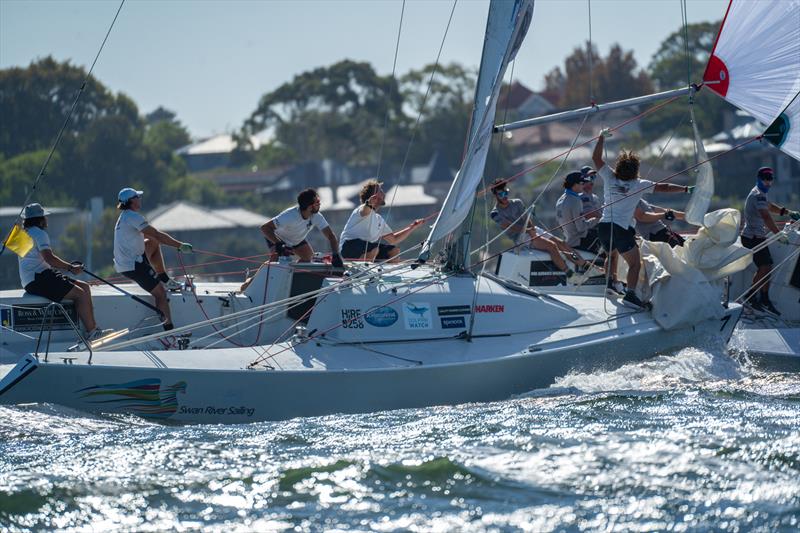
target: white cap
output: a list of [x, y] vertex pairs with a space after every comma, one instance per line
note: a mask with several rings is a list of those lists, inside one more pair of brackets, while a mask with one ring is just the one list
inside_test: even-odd
[[118, 200], [123, 203], [128, 201], [132, 199], [143, 195], [143, 191], [137, 190], [127, 187], [120, 190], [118, 194]]

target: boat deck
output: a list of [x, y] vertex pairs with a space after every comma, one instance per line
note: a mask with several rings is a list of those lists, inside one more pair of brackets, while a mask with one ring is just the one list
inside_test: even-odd
[[[575, 348], [576, 342], [591, 346], [600, 354], [604, 351], [602, 345], [611, 339], [648, 331], [661, 331], [649, 313], [632, 313], [617, 302], [609, 302], [608, 311], [620, 314], [615, 317], [589, 311], [587, 299], [595, 299], [590, 296], [559, 296], [553, 304], [582, 308], [583, 317], [561, 327], [537, 329], [536, 323], [532, 322], [530, 331], [521, 334], [474, 337], [469, 341], [453, 336], [436, 339], [421, 339], [417, 341], [354, 343], [337, 342], [320, 337], [303, 342], [277, 343], [273, 345], [205, 350], [114, 351], [110, 352], [95, 351], [90, 362], [94, 366], [216, 370], [223, 371], [248, 369], [253, 361], [262, 361], [254, 368], [263, 370], [306, 371], [374, 369], [425, 365], [457, 364], [557, 349], [561, 346]], [[89, 352], [51, 352], [47, 358], [50, 363], [80, 365], [88, 364]]]

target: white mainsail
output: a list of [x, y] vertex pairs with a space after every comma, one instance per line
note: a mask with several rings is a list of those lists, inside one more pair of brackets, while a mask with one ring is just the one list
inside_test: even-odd
[[423, 246], [420, 258], [427, 258], [432, 245], [452, 232], [461, 224], [468, 214], [474, 201], [477, 187], [482, 177], [491, 141], [498, 95], [507, 66], [514, 58], [525, 36], [532, 19], [534, 0], [493, 0], [490, 5], [483, 50], [469, 132], [469, 141], [465, 157], [435, 222]]
[[800, 89], [800, 0], [731, 0], [703, 77], [704, 85], [731, 103], [765, 124], [772, 125], [783, 115], [787, 120], [775, 126], [784, 130], [778, 142], [771, 141], [782, 150], [796, 158], [800, 157], [800, 134], [791, 134], [791, 113], [786, 113], [791, 106], [796, 116], [799, 111], [795, 103]]

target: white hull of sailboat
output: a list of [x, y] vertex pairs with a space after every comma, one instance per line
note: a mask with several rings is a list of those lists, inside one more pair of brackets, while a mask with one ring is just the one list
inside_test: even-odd
[[574, 372], [609, 369], [712, 340], [727, 342], [742, 310], [733, 305], [721, 320], [708, 320], [689, 328], [666, 331], [641, 315], [625, 316], [612, 322], [584, 326], [581, 331], [564, 330], [550, 336], [534, 333], [407, 343], [331, 344], [310, 342], [297, 345], [274, 345], [263, 363], [248, 369], [256, 354], [248, 348], [191, 351], [94, 353], [93, 364], [87, 364], [88, 354], [51, 354], [48, 363], [28, 355], [15, 366], [5, 365], [5, 376], [0, 378], [0, 404], [51, 403], [89, 412], [128, 413], [153, 419], [190, 423], [238, 423], [344, 413], [354, 413], [499, 400], [551, 385], [558, 377]]

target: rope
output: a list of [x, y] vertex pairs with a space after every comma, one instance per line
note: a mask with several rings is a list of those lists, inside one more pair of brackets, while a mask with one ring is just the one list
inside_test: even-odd
[[[657, 104], [632, 118], [628, 119], [609, 129], [609, 131], [616, 131], [621, 129], [625, 126], [648, 115], [678, 99], [680, 96], [675, 96]], [[567, 150], [556, 155], [551, 158], [524, 169], [498, 183], [497, 185], [509, 183], [530, 172], [545, 165], [570, 152], [571, 150]], [[595, 136], [582, 143], [577, 145], [573, 149], [579, 148], [585, 146], [599, 137]], [[479, 195], [488, 193], [488, 188], [478, 192]], [[722, 153], [729, 153], [727, 151]]]
[[[267, 291], [270, 281], [269, 276], [271, 261], [267, 261], [267, 270], [263, 296], [262, 301], [262, 305], [266, 304]], [[198, 306], [206, 320], [211, 320], [199, 299], [195, 289], [192, 293]], [[219, 333], [221, 337], [237, 347], [244, 347], [246, 346], [224, 335], [217, 330], [216, 325], [211, 324], [212, 328]], [[188, 273], [183, 262], [182, 254], [177, 254], [179, 263], [184, 273], [184, 277], [188, 279]], [[258, 342], [261, 334], [261, 325], [259, 325], [259, 330], [258, 330], [252, 347]]]
[[[703, 161], [659, 180], [653, 183], [652, 187], [665, 182], [680, 174], [697, 167], [698, 165], [715, 159], [738, 149], [761, 138], [761, 136], [757, 136], [741, 143], [724, 152], [722, 152]], [[380, 307], [389, 305], [417, 293], [442, 279], [446, 279], [461, 273], [458, 272], [451, 272], [422, 285], [421, 287], [411, 290], [406, 293], [381, 304], [377, 304], [366, 311], [368, 313]], [[515, 245], [495, 254], [491, 255], [485, 259], [481, 259], [470, 265], [468, 269], [473, 268], [521, 245], [525, 243]], [[323, 336], [332, 331], [343, 326], [341, 321], [333, 325], [308, 337], [307, 342], [320, 336]], [[287, 346], [274, 354], [270, 354], [268, 358], [272, 358], [284, 352], [293, 348], [293, 346]], [[262, 356], [250, 363], [250, 367], [254, 366], [267, 359]], [[634, 193], [631, 193], [605, 205], [606, 207], [623, 200]], [[558, 226], [561, 227], [570, 221]], [[528, 243], [533, 239], [528, 239]]]
[[[762, 287], [771, 281], [773, 273], [781, 267], [785, 263], [791, 259], [796, 255], [800, 254], [800, 247], [790, 253], [780, 262], [768, 271], [769, 272], [756, 283], [752, 285], [733, 300], [745, 303], [758, 293]], [[767, 247], [780, 238], [781, 234], [777, 233], [771, 236], [763, 242], [750, 250], [755, 253]], [[800, 221], [795, 221], [784, 228], [785, 230], [791, 228], [800, 228]], [[744, 295], [748, 295], [747, 297], [743, 299]]]
[[[125, 1], [121, 0], [118, 8], [92, 63], [83, 81], [61, 128], [58, 133], [54, 142], [30, 190], [27, 194], [17, 217], [17, 220], [21, 219], [25, 208], [36, 190], [41, 179], [42, 179], [56, 149], [60, 142], [81, 97], [90, 78], [94, 68], [112, 30]], [[0, 256], [4, 253], [6, 247], [5, 243], [10, 234], [10, 230], [8, 236], [4, 239], [0, 248]]]
[[[554, 173], [552, 174], [545, 187], [541, 192], [514, 222], [507, 227], [502, 229], [499, 233], [485, 244], [486, 248], [504, 235], [521, 220], [523, 216], [527, 217], [523, 226], [523, 230], [520, 236], [527, 230], [531, 217], [531, 213], [534, 209], [537, 202], [546, 191], [550, 184], [560, 171], [569, 156], [574, 149], [575, 145], [579, 138], [585, 123], [589, 115], [590, 111], [587, 112], [576, 135], [573, 140], [569, 150], [565, 152], [565, 156], [561, 163]], [[483, 247], [482, 245], [471, 252], [473, 254], [480, 251]], [[552, 161], [556, 158], [546, 161], [548, 162]], [[561, 155], [555, 157], [560, 157]]]

